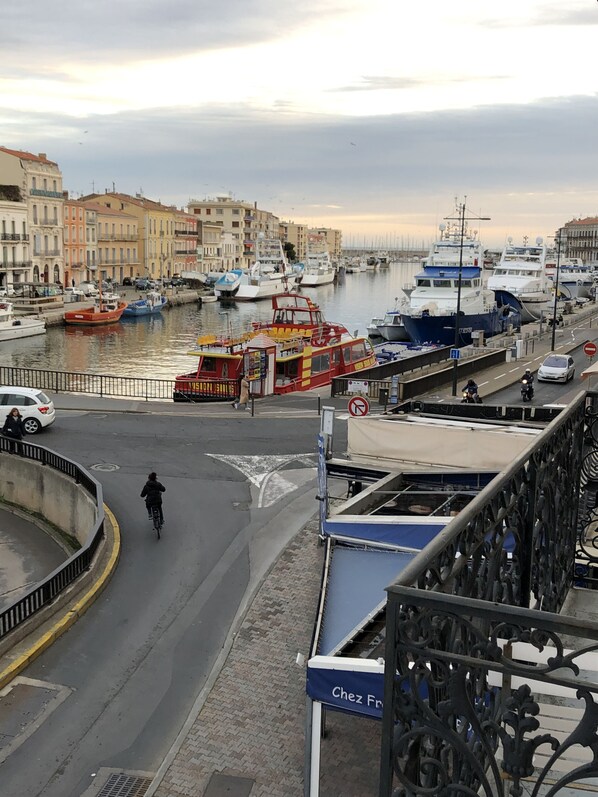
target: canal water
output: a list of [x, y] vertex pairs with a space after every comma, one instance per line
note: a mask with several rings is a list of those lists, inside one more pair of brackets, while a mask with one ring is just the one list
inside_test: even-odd
[[[122, 320], [105, 328], [50, 327], [45, 335], [0, 344], [0, 365], [33, 368], [168, 379], [172, 379], [178, 374], [193, 370], [197, 359], [188, 355], [200, 335], [247, 328], [254, 321], [270, 321], [272, 315], [270, 299], [257, 302], [242, 302], [225, 306], [217, 302], [198, 305], [190, 304], [172, 308], [155, 317]], [[366, 328], [373, 317], [382, 315], [393, 306], [404, 285], [411, 285], [414, 275], [422, 267], [417, 263], [393, 263], [388, 269], [346, 274], [339, 283], [313, 288], [302, 288], [299, 292], [310, 297], [320, 305], [326, 320], [342, 323], [352, 332], [366, 333]]]

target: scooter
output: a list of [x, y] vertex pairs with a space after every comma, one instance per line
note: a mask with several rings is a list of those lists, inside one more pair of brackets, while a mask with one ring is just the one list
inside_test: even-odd
[[532, 383], [525, 379], [521, 379], [521, 394], [523, 402], [530, 401], [533, 399], [534, 393], [534, 388]]
[[480, 404], [482, 403], [482, 399], [477, 393], [473, 393], [466, 390], [462, 392], [462, 402], [460, 403]]

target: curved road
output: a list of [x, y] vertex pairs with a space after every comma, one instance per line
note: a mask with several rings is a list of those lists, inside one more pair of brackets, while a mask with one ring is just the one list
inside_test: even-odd
[[[317, 509], [314, 498], [315, 454], [319, 417], [293, 419], [251, 418], [247, 412], [218, 418], [60, 412], [55, 426], [37, 440], [91, 468], [104, 487], [105, 500], [119, 520], [123, 541], [120, 563], [107, 589], [81, 620], [25, 671], [35, 703], [35, 688], [45, 697], [45, 709], [40, 718], [16, 735], [0, 768], [2, 794], [53, 797], [81, 797], [100, 767], [155, 772], [167, 752], [218, 657], [248, 587], [263, 573], [292, 535]], [[149, 471], [155, 469], [166, 487], [163, 539], [156, 540], [139, 493]], [[336, 450], [345, 450], [345, 424], [338, 423]]]

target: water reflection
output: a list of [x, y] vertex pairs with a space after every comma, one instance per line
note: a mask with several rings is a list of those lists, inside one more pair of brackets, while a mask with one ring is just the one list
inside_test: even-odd
[[[46, 335], [0, 343], [0, 364], [21, 367], [162, 378], [170, 378], [193, 369], [193, 361], [187, 353], [192, 349], [199, 335], [221, 332], [229, 328], [236, 330], [248, 326], [254, 321], [268, 321], [271, 317], [271, 303], [267, 300], [255, 303], [234, 303], [224, 306], [219, 303], [208, 303], [200, 307], [195, 303], [166, 310], [161, 315], [124, 319], [117, 324], [96, 328], [74, 327], [50, 327]], [[327, 319], [345, 324], [350, 331], [365, 334], [367, 325], [373, 316], [381, 316], [393, 303], [403, 285], [411, 283], [414, 274], [420, 267], [416, 264], [396, 264], [387, 270], [364, 272], [348, 275], [341, 282], [315, 288], [305, 288], [300, 291], [319, 303]]]

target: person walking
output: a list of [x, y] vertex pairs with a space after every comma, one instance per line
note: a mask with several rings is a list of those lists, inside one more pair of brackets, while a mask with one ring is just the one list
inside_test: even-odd
[[18, 408], [14, 407], [7, 416], [4, 424], [2, 428], [2, 433], [11, 441], [10, 446], [10, 453], [19, 453], [20, 443], [26, 433], [25, 430], [22, 417]]
[[160, 523], [164, 522], [162, 507], [162, 493], [164, 493], [166, 488], [157, 479], [157, 474], [151, 471], [139, 497], [145, 498], [146, 507], [148, 514], [148, 518], [152, 521], [152, 509], [155, 505], [159, 508], [160, 518]]
[[249, 399], [249, 394], [250, 384], [245, 374], [243, 374], [240, 381], [240, 391], [239, 400], [233, 403], [233, 407], [236, 409], [240, 409], [246, 410]]

